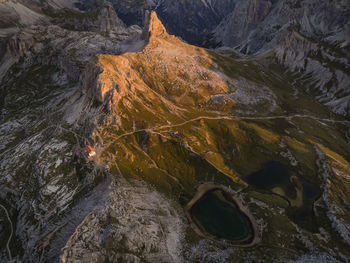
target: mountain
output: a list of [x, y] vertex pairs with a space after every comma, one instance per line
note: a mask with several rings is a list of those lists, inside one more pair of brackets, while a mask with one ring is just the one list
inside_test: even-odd
[[[348, 116], [350, 108], [349, 71], [349, 28], [350, 7], [348, 1], [317, 0], [300, 1], [278, 0], [217, 0], [213, 1], [191, 0], [172, 1], [164, 0], [124, 1], [112, 0], [113, 5], [124, 22], [128, 25], [136, 24], [140, 26], [144, 25], [144, 12], [151, 8], [155, 9], [170, 33], [179, 36], [188, 43], [212, 48], [221, 46], [233, 48], [243, 55], [263, 56], [270, 55], [267, 64], [278, 64], [297, 78], [303, 79], [306, 91], [337, 114]], [[89, 1], [84, 3], [86, 10], [98, 6], [98, 1]]]
[[[328, 120], [328, 110], [316, 103], [298, 87], [299, 93], [295, 93], [294, 80], [265, 68], [258, 60], [253, 61], [229, 58], [204, 49], [189, 45], [174, 36], [169, 35], [155, 13], [152, 13], [144, 34], [148, 43], [141, 52], [118, 55], [98, 55], [87, 68], [80, 81], [80, 90], [84, 95], [102, 105], [106, 111], [105, 122], [98, 126], [93, 133], [95, 146], [102, 151], [100, 156], [108, 165], [112, 174], [135, 180], [141, 178], [170, 199], [175, 198], [175, 206], [187, 204], [196, 192], [197, 186], [208, 181], [229, 186], [241, 194], [245, 204], [250, 208], [254, 217], [259, 218], [262, 238], [261, 245], [272, 251], [269, 260], [280, 258], [284, 261], [303, 255], [298, 247], [302, 244], [308, 244], [309, 253], [303, 256], [309, 258], [341, 260], [343, 256], [327, 248], [327, 242], [331, 242], [345, 253], [349, 235], [346, 216], [337, 219], [341, 213], [348, 213], [341, 203], [343, 190], [337, 191], [342, 184], [348, 185], [349, 162], [348, 141], [336, 141], [344, 138], [350, 122], [341, 119], [337, 120]], [[157, 258], [165, 262], [198, 260], [204, 256], [210, 261], [234, 262], [242, 258], [227, 251], [230, 247], [229, 243], [223, 250], [211, 243], [202, 243], [203, 249], [199, 247], [197, 232], [188, 232], [181, 210], [167, 211], [161, 208], [160, 222], [151, 235], [155, 220], [149, 213], [149, 205], [136, 200], [127, 204], [133, 212], [126, 215], [117, 208], [120, 202], [118, 196], [117, 201], [112, 202], [101, 212], [94, 213], [82, 223], [68, 242], [62, 257], [62, 261], [73, 262], [88, 254], [100, 260], [129, 260], [137, 263], [141, 258], [150, 263]], [[289, 205], [273, 199], [274, 191], [266, 194], [247, 187], [247, 176], [272, 160], [277, 160], [295, 169], [303, 193], [300, 201], [295, 197], [288, 197]], [[268, 257], [266, 251], [255, 250], [243, 250], [246, 258]], [[127, 220], [137, 221], [135, 229], [131, 230], [122, 223]], [[104, 233], [102, 243], [97, 243], [97, 233]], [[336, 173], [339, 179], [331, 179], [329, 184], [319, 183], [333, 177]], [[319, 228], [326, 228], [326, 234], [317, 235]], [[139, 208], [147, 210], [145, 220], [140, 213]], [[323, 251], [319, 256], [313, 254], [314, 249]], [[280, 250], [288, 243], [288, 251]], [[343, 211], [332, 210], [333, 205]], [[313, 210], [316, 201], [320, 207]], [[320, 169], [326, 169], [320, 173], [325, 177], [319, 177]], [[83, 229], [96, 229], [87, 233]], [[145, 202], [150, 197], [142, 195]], [[174, 224], [164, 223], [170, 221], [179, 223]], [[274, 234], [273, 228], [281, 231]], [[152, 245], [159, 249], [153, 252]], [[324, 194], [319, 196], [321, 188]], [[333, 224], [335, 231], [329, 228]], [[148, 238], [143, 239], [141, 233]]]
[[[0, 213], [0, 261], [39, 262], [254, 262], [262, 260], [270, 262], [349, 262], [350, 230], [349, 200], [350, 178], [350, 123], [347, 117], [333, 113], [305, 90], [305, 81], [300, 72], [292, 72], [281, 66], [276, 54], [245, 56], [227, 48], [212, 50], [189, 44], [168, 32], [167, 28], [173, 18], [175, 24], [181, 21], [169, 15], [162, 24], [165, 5], [173, 11], [176, 5], [162, 1], [150, 3], [160, 14], [143, 10], [143, 1], [124, 1], [125, 6], [132, 5], [130, 19], [136, 19], [139, 26], [127, 21], [113, 3], [81, 2], [71, 6], [56, 1], [39, 8], [35, 2], [23, 4], [35, 13], [29, 24], [1, 26], [0, 98], [0, 210], [6, 213]], [[88, 145], [95, 149], [97, 155], [88, 162], [80, 161], [75, 152]], [[218, 20], [210, 26], [192, 31], [185, 25], [177, 31], [202, 35], [214, 28]], [[221, 1], [194, 2], [206, 11]], [[243, 224], [232, 231], [231, 220]], [[270, 3], [270, 9], [277, 5], [278, 1]], [[0, 9], [7, 8], [8, 1]]]

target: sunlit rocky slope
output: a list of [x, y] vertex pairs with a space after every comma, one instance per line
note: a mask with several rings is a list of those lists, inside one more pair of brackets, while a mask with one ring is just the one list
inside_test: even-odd
[[[51, 26], [40, 24], [23, 29], [7, 41], [2, 63], [0, 136], [2, 140], [0, 166], [1, 203], [9, 213], [10, 221], [3, 217], [1, 237], [1, 260], [6, 262], [9, 257], [26, 262], [92, 262], [255, 262], [261, 260], [269, 262], [308, 261], [344, 262], [349, 260], [350, 222], [348, 190], [350, 169], [349, 120], [333, 113], [305, 93], [303, 82], [273, 63], [266, 67], [266, 58], [244, 59], [229, 52], [222, 54], [190, 45], [169, 34], [154, 12], [145, 17], [145, 28], [122, 25], [110, 5], [103, 9], [111, 13], [112, 21], [87, 22], [86, 13], [79, 18], [58, 8], [42, 14]], [[204, 184], [225, 186], [250, 213], [256, 226], [256, 242], [247, 247], [216, 239], [194, 227], [184, 210], [195, 194], [199, 186]], [[266, 174], [266, 186], [254, 180], [255, 174], [266, 171], [271, 163], [277, 163], [287, 169], [286, 180], [275, 182]], [[75, 150], [88, 144], [96, 148], [97, 156], [93, 161], [80, 167], [73, 158]], [[75, 19], [88, 28], [66, 26]]]

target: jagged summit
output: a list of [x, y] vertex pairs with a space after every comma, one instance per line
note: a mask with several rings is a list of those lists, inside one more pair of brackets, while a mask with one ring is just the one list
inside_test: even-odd
[[149, 16], [148, 27], [148, 31], [150, 32], [151, 36], [156, 37], [168, 37], [169, 35], [163, 24], [158, 17], [155, 11], [153, 11], [149, 14], [150, 13], [146, 14]]
[[157, 42], [157, 39], [165, 39], [170, 40], [170, 39], [175, 41], [178, 40], [178, 44], [180, 42], [182, 42], [174, 36], [169, 34], [155, 11], [147, 11], [145, 15], [145, 26], [143, 36], [144, 39], [149, 42], [148, 45], [152, 44], [153, 42]]

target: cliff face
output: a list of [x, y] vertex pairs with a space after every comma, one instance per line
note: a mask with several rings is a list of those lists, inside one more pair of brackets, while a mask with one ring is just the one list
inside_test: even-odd
[[303, 81], [305, 89], [311, 94], [320, 102], [328, 106], [332, 111], [345, 116], [350, 116], [350, 90], [349, 86], [350, 78], [349, 72], [350, 68], [350, 54], [347, 49], [340, 46], [334, 41], [318, 40], [302, 33], [297, 29], [292, 27], [289, 31], [282, 33], [274, 42], [269, 45], [273, 46], [274, 56], [278, 63], [287, 67], [289, 71], [294, 73], [299, 78]]
[[[5, 28], [9, 29], [14, 28], [21, 26], [23, 27], [38, 23], [39, 22], [45, 20], [45, 16], [40, 12], [40, 9], [33, 7], [35, 2], [31, 1], [26, 2], [20, 1], [6, 0], [4, 1], [0, 1], [0, 29]], [[3, 34], [0, 34], [0, 38], [1, 36]]]
[[112, 3], [117, 12], [120, 17], [128, 26], [133, 25], [135, 24], [140, 26], [144, 25], [144, 18], [145, 10], [149, 10], [151, 6], [152, 2], [149, 0], [137, 0], [139, 1], [131, 0], [111, 0]]
[[31, 34], [26, 32], [22, 32], [22, 33], [15, 36], [9, 39], [6, 49], [10, 56], [17, 57], [22, 57], [26, 55], [35, 44], [35, 42], [32, 38]]
[[347, 20], [350, 14], [350, 7], [348, 1], [337, 1], [337, 4], [330, 0], [314, 1], [316, 0], [301, 1], [294, 3], [290, 1], [282, 0], [275, 1], [269, 0], [250, 0], [246, 1], [238, 0], [234, 11], [226, 17], [214, 31], [214, 38], [224, 46], [238, 47], [247, 54], [255, 53], [264, 49], [272, 40], [276, 38], [291, 25], [298, 27], [300, 31], [319, 40], [328, 38], [332, 36], [336, 37], [338, 41], [344, 44], [349, 43], [349, 38], [344, 31], [348, 26]]
[[[19, 59], [24, 58], [31, 63], [31, 59], [34, 58], [36, 63], [55, 66], [66, 72], [71, 80], [78, 81], [89, 59], [96, 54], [107, 52], [111, 54], [119, 54], [125, 47], [120, 44], [129, 38], [138, 37], [142, 31], [140, 27], [131, 27], [127, 28], [117, 15], [113, 7], [110, 3], [105, 3], [96, 10], [84, 13], [68, 9], [56, 9], [46, 7], [42, 9], [42, 15], [45, 19], [27, 27], [22, 28], [18, 28], [14, 31], [9, 32], [8, 29], [0, 28], [0, 40], [2, 48], [0, 55], [2, 62], [0, 66], [0, 75], [3, 76], [9, 67]], [[5, 37], [1, 38], [2, 31]]]

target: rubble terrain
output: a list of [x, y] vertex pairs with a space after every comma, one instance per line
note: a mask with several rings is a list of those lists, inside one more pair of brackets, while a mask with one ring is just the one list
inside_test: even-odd
[[[0, 1], [0, 11], [8, 16], [1, 16], [0, 41], [0, 139], [0, 262], [162, 262], [348, 262], [350, 258], [350, 199], [347, 193], [350, 188], [350, 122], [347, 117], [332, 112], [305, 89], [305, 79], [283, 68], [268, 56], [244, 57], [229, 49], [211, 50], [191, 45], [169, 33], [155, 12], [133, 11], [139, 22], [130, 22], [117, 13], [116, 3], [49, 1], [42, 6], [34, 1], [11, 1]], [[213, 239], [195, 229], [184, 209], [196, 194], [201, 185], [218, 185], [231, 192], [254, 221], [256, 239], [252, 246], [234, 246], [228, 242]], [[265, 189], [251, 183], [250, 178], [271, 162], [278, 163], [292, 172], [286, 184], [292, 187], [292, 194], [285, 186], [277, 184]], [[90, 144], [97, 152], [91, 163], [79, 163], [74, 156], [76, 150]], [[145, 6], [161, 7], [166, 1], [144, 2]], [[201, 1], [207, 6], [221, 1]], [[166, 9], [158, 12], [162, 18]], [[165, 24], [170, 24], [169, 15]]]

